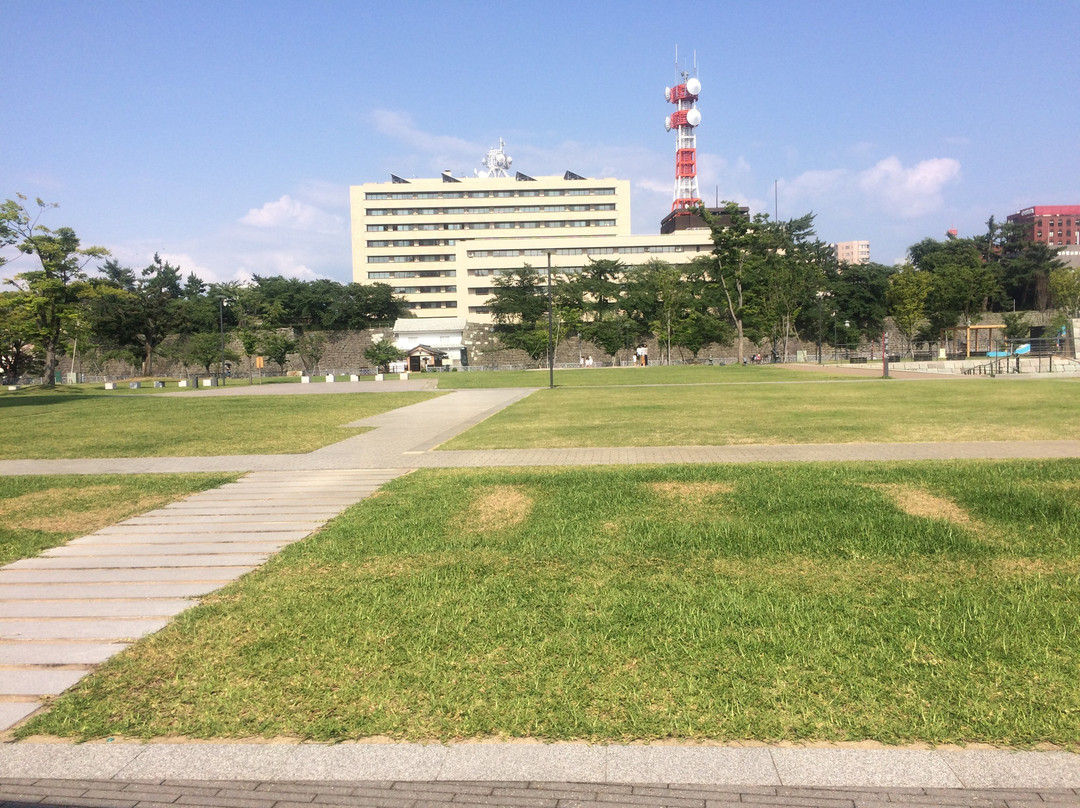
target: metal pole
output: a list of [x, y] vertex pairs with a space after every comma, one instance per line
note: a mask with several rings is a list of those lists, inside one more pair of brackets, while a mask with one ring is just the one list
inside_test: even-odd
[[219, 296], [219, 317], [220, 339], [220, 351], [221, 355], [220, 374], [221, 385], [225, 386], [225, 341], [223, 321], [224, 296]]
[[889, 378], [889, 366], [888, 343], [888, 332], [884, 331], [882, 338], [882, 349], [883, 371], [883, 378]]
[[554, 379], [553, 372], [554, 368], [553, 323], [552, 290], [551, 261], [551, 250], [547, 251], [547, 292], [548, 314], [548, 345], [549, 389], [554, 389]]

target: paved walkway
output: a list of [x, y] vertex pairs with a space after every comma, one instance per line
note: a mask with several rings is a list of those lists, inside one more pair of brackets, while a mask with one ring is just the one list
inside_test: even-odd
[[[340, 744], [86, 744], [0, 743], [0, 804], [127, 806], [159, 804], [282, 806], [295, 804], [416, 805], [450, 801], [503, 805], [723, 805], [742, 801], [766, 805], [872, 805], [876, 804], [1025, 805], [1044, 801], [1080, 805], [1080, 755], [1040, 752], [745, 748], [715, 746], [539, 744]], [[357, 422], [376, 429], [305, 455], [0, 462], [0, 474], [208, 471], [252, 471], [238, 482], [137, 517], [0, 569], [0, 729], [17, 723], [134, 639], [156, 630], [205, 595], [257, 566], [280, 548], [307, 535], [393, 477], [421, 467], [1045, 457], [1080, 457], [1080, 441], [691, 447], [435, 452], [434, 447], [533, 391], [469, 389]], [[344, 385], [253, 386], [251, 395], [346, 393]], [[401, 387], [358, 383], [358, 391], [381, 392]], [[222, 395], [233, 390], [208, 390], [182, 395]]]
[[145, 806], [187, 804], [249, 808], [291, 808], [296, 805], [415, 806], [454, 803], [531, 807], [556, 806], [671, 806], [705, 808], [751, 803], [761, 806], [854, 806], [916, 805], [987, 806], [1080, 805], [1080, 757], [1064, 753], [981, 750], [882, 750], [709, 746], [461, 743], [449, 745], [385, 744], [94, 744], [80, 746], [64, 744], [0, 744], [0, 805]]

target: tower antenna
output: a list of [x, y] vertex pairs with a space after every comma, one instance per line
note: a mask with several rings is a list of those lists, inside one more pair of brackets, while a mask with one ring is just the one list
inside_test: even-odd
[[696, 50], [693, 59], [695, 75], [692, 77], [678, 65], [678, 46], [676, 46], [676, 69], [680, 82], [674, 87], [665, 87], [665, 99], [677, 107], [677, 111], [665, 118], [665, 126], [668, 131], [675, 129], [677, 133], [676, 150], [675, 190], [672, 206], [672, 212], [684, 211], [688, 212], [701, 204], [696, 172], [696, 136], [694, 130], [701, 121], [701, 114], [695, 105], [702, 86], [696, 75]]

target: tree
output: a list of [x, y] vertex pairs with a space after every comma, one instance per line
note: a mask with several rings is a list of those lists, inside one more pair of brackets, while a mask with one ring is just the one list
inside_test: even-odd
[[971, 239], [950, 237], [943, 242], [928, 238], [908, 248], [911, 262], [918, 270], [930, 273], [932, 278], [926, 300], [926, 315], [933, 333], [953, 326], [960, 322], [968, 326], [978, 321], [990, 302], [997, 299], [1000, 289], [993, 272], [986, 264], [976, 242]]
[[32, 217], [21, 202], [27, 198], [17, 194], [19, 201], [7, 199], [0, 209], [0, 241], [15, 245], [19, 252], [36, 258], [40, 268], [19, 273], [11, 282], [22, 294], [22, 301], [32, 313], [34, 342], [44, 354], [43, 387], [54, 388], [58, 356], [69, 328], [82, 308], [89, 288], [84, 270], [89, 262], [107, 256], [109, 251], [102, 247], [81, 247], [79, 239], [71, 228], [62, 227], [54, 231], [36, 223], [43, 212], [58, 205], [37, 199], [38, 213]]
[[796, 334], [796, 324], [801, 314], [815, 299], [815, 294], [826, 288], [829, 275], [836, 272], [836, 260], [831, 248], [815, 236], [813, 213], [786, 222], [766, 223], [762, 229], [762, 244], [766, 251], [763, 261], [760, 300], [758, 307], [761, 332], [772, 342], [774, 350], [777, 344], [781, 344], [784, 360], [788, 358], [790, 341]]
[[138, 354], [143, 377], [152, 375], [155, 350], [185, 322], [180, 270], [155, 255], [152, 262], [137, 275], [131, 270], [123, 268], [113, 261], [107, 261], [103, 269], [106, 279], [100, 283], [115, 292], [98, 296], [95, 307], [95, 329], [99, 335], [122, 347], [130, 347]]
[[[185, 364], [203, 367], [207, 374], [211, 374], [211, 367], [222, 359], [220, 335], [209, 332], [202, 332], [190, 336], [187, 340], [183, 354]], [[225, 361], [238, 361], [239, 357], [231, 349], [225, 349], [224, 356]], [[223, 375], [224, 375], [224, 368], [220, 368]]]
[[494, 296], [487, 301], [495, 323], [493, 330], [502, 344], [507, 348], [524, 350], [534, 361], [546, 355], [548, 347], [546, 286], [542, 285], [540, 275], [531, 265], [526, 264], [521, 268], [494, 278]]
[[1061, 266], [1051, 271], [1048, 287], [1055, 306], [1069, 318], [1080, 318], [1080, 268], [1072, 266]]
[[1057, 257], [1059, 250], [1045, 243], [1032, 241], [1030, 237], [1031, 225], [1013, 222], [998, 226], [991, 217], [988, 223], [988, 235], [985, 239], [992, 244], [987, 260], [995, 269], [1001, 289], [1001, 307], [1007, 309], [1036, 310], [1044, 313], [1050, 306], [1049, 278], [1054, 270], [1065, 265]]
[[890, 277], [887, 297], [888, 305], [897, 329], [905, 339], [909, 354], [914, 358], [914, 345], [915, 337], [926, 316], [926, 303], [932, 279], [929, 273], [916, 270], [911, 264], [906, 264]]
[[41, 359], [33, 349], [33, 335], [35, 331], [35, 322], [32, 311], [27, 305], [23, 296], [16, 292], [2, 292], [0, 296], [0, 376], [8, 383], [15, 383], [21, 376], [41, 370]]
[[261, 339], [261, 348], [264, 354], [272, 361], [279, 365], [280, 373], [284, 374], [288, 354], [296, 351], [297, 346], [295, 341], [278, 331], [273, 331], [264, 334]]
[[722, 215], [730, 221], [726, 224], [714, 217], [703, 207], [698, 210], [710, 227], [714, 246], [713, 255], [714, 259], [710, 266], [709, 281], [719, 285], [727, 312], [736, 330], [738, 360], [741, 365], [744, 359], [744, 340], [748, 317], [752, 312], [750, 305], [753, 290], [764, 254], [761, 232], [767, 221], [767, 216], [758, 213], [752, 220], [743, 214], [735, 202], [725, 202]]
[[325, 352], [327, 341], [327, 335], [323, 332], [310, 332], [301, 334], [297, 341], [296, 346], [305, 369], [309, 375], [317, 373], [319, 364]]
[[388, 340], [382, 340], [374, 343], [364, 350], [364, 357], [382, 373], [386, 370], [390, 362], [400, 361], [408, 355]]
[[864, 338], [871, 339], [881, 336], [888, 311], [887, 296], [890, 276], [895, 272], [895, 268], [874, 263], [864, 264], [846, 264], [837, 269], [829, 285], [835, 305], [845, 320], [851, 322]]

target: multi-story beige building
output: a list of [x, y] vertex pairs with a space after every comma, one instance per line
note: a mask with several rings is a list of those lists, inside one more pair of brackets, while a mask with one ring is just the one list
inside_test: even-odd
[[833, 250], [839, 262], [847, 264], [866, 264], [870, 263], [870, 241], [847, 241], [831, 244], [830, 246]]
[[492, 276], [530, 264], [543, 271], [550, 261], [554, 272], [573, 273], [593, 259], [610, 258], [632, 266], [657, 257], [678, 264], [713, 249], [708, 228], [685, 229], [651, 236], [633, 236], [630, 232], [630, 188], [628, 180], [584, 178], [568, 171], [564, 175], [533, 177], [518, 172], [512, 177], [507, 170], [510, 161], [499, 145], [484, 160], [486, 171], [478, 177], [456, 177], [445, 171], [441, 177], [362, 184], [351, 188], [351, 227], [354, 283], [386, 283], [407, 300], [418, 317], [463, 316], [474, 322], [491, 322], [487, 302], [492, 295]]

